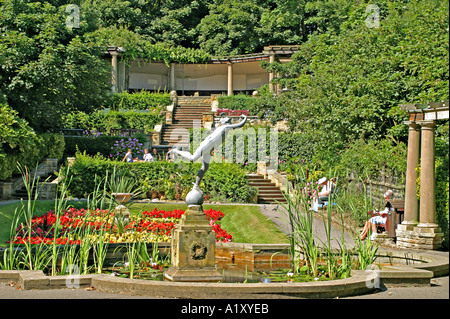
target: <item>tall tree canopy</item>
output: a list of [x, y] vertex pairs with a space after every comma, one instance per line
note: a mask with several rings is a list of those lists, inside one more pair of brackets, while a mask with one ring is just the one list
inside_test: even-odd
[[398, 104], [448, 100], [449, 74], [448, 1], [377, 1], [380, 11], [380, 26], [376, 28], [367, 23], [367, 3], [360, 2], [354, 5], [347, 18], [338, 29], [333, 28], [324, 33], [313, 35], [302, 46], [300, 51], [294, 55], [292, 63], [282, 65], [276, 63], [267, 67], [287, 76], [279, 80], [282, 84], [292, 89], [286, 100], [293, 130], [311, 132], [312, 138], [319, 141], [318, 147], [330, 146], [334, 141], [337, 150], [351, 139], [364, 138], [380, 139], [386, 136], [397, 142], [406, 140], [405, 113], [399, 110]]

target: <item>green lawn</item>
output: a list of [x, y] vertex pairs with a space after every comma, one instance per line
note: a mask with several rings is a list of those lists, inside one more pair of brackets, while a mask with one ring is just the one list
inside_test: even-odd
[[[257, 206], [235, 205], [211, 205], [205, 204], [202, 208], [207, 209], [212, 208], [223, 212], [225, 216], [221, 221], [222, 228], [233, 235], [233, 242], [270, 244], [288, 243], [287, 237], [282, 232], [277, 229], [275, 225], [262, 214]], [[9, 239], [10, 233], [10, 227], [14, 214], [15, 209], [21, 205], [20, 203], [7, 204], [9, 205], [0, 206], [0, 246], [6, 246], [5, 241]], [[152, 211], [155, 207], [161, 210], [186, 209], [186, 204], [139, 203], [132, 203], [128, 205], [132, 214], [137, 214], [145, 210]], [[35, 215], [39, 216], [54, 208], [54, 201], [38, 201], [36, 204]], [[78, 208], [83, 208], [84, 202], [80, 201], [71, 201], [68, 203]]]

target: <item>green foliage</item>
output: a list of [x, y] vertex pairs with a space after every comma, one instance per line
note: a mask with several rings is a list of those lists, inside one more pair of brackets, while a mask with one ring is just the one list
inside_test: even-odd
[[19, 152], [28, 152], [33, 145], [33, 141], [36, 139], [36, 135], [33, 129], [28, 125], [27, 121], [18, 117], [18, 112], [10, 108], [7, 104], [1, 103], [0, 106], [0, 124], [2, 128], [0, 132], [0, 139], [1, 143], [0, 148], [0, 158], [6, 156], [6, 152], [18, 151]]
[[307, 17], [305, 13], [305, 1], [261, 0], [256, 1], [250, 0], [242, 1], [230, 0], [228, 1], [214, 1], [209, 7], [209, 12], [197, 26], [199, 47], [215, 55], [230, 55], [262, 52], [264, 45], [281, 44], [297, 44], [305, 41], [312, 30], [307, 28], [305, 24]]
[[293, 57], [293, 62], [286, 64], [275, 63], [269, 68], [287, 76], [274, 81], [292, 89], [290, 99], [285, 100], [285, 108], [290, 119], [290, 125], [293, 130], [307, 132], [314, 132], [318, 150], [330, 145], [336, 151], [350, 141], [360, 138], [380, 139], [389, 136], [397, 141], [406, 141], [407, 131], [402, 123], [406, 118], [406, 114], [398, 109], [398, 105], [404, 103], [426, 102], [444, 100], [448, 99], [448, 63], [444, 62], [448, 60], [448, 2], [434, 1], [429, 2], [411, 1], [405, 4], [401, 1], [379, 1], [381, 15], [380, 28], [368, 28], [365, 24], [367, 3], [354, 4], [345, 22], [341, 25], [338, 33], [331, 31], [310, 37]]
[[[181, 195], [185, 196], [192, 187], [192, 183], [200, 167], [200, 163], [168, 162], [162, 161], [149, 163], [145, 162], [128, 163], [106, 160], [101, 156], [97, 156], [91, 157], [77, 152], [77, 157], [71, 168], [69, 175], [65, 178], [73, 178], [68, 190], [70, 195], [76, 197], [85, 197], [95, 186], [95, 176], [105, 176], [107, 171], [112, 172], [115, 166], [118, 175], [123, 173], [127, 176], [134, 179], [142, 188], [143, 192], [149, 192], [154, 191], [165, 194], [166, 197], [170, 199], [181, 198]], [[212, 164], [202, 180], [202, 188], [205, 194], [209, 194], [211, 199], [240, 202], [253, 201], [256, 190], [248, 185], [244, 170], [240, 169], [238, 165], [232, 164]]]
[[399, 178], [399, 184], [403, 184], [405, 181], [407, 150], [407, 146], [403, 143], [396, 145], [392, 145], [391, 141], [387, 140], [377, 141], [359, 139], [351, 143], [342, 153], [337, 169], [341, 175], [345, 175], [352, 172], [361, 177], [368, 177], [375, 180], [383, 170], [386, 176], [395, 176]]
[[447, 121], [436, 129], [436, 150], [435, 154], [436, 160], [435, 174], [436, 178], [435, 184], [436, 204], [436, 220], [438, 224], [444, 232], [444, 237], [443, 248], [444, 246], [447, 250], [449, 246], [449, 123]]
[[256, 104], [256, 98], [243, 94], [236, 94], [238, 95], [226, 96], [219, 96], [218, 99], [219, 104], [219, 108], [222, 108], [234, 110], [247, 110], [254, 109], [254, 105]]
[[248, 180], [245, 174], [247, 173], [242, 168], [235, 164], [229, 163], [213, 163], [210, 168], [206, 173], [202, 182], [205, 186], [204, 188], [213, 199], [227, 200], [231, 199], [238, 202], [251, 202], [256, 197], [257, 191], [254, 187], [248, 186]]
[[161, 112], [162, 108], [157, 107], [147, 112], [125, 111], [127, 112], [113, 111], [106, 112], [104, 111], [98, 111], [87, 114], [83, 112], [73, 112], [65, 116], [63, 122], [65, 128], [93, 130], [107, 134], [111, 133], [111, 129], [144, 129], [147, 133], [151, 132], [156, 124], [160, 124], [162, 120], [162, 114]]
[[56, 158], [61, 159], [65, 144], [63, 136], [59, 134], [36, 134], [32, 128], [28, 124], [26, 120], [19, 118], [17, 112], [13, 110], [6, 104], [0, 104], [0, 127], [2, 127], [0, 134], [0, 180], [5, 180], [19, 173], [17, 169], [17, 161], [24, 166], [33, 167], [41, 160], [45, 157]]
[[144, 90], [138, 93], [130, 93], [126, 92], [116, 93], [112, 95], [111, 102], [108, 106], [112, 109], [116, 111], [120, 109], [135, 110], [150, 110], [154, 109], [159, 110], [164, 107], [170, 104], [170, 93], [152, 93]]
[[0, 71], [0, 91], [6, 94], [9, 105], [19, 112], [20, 116], [28, 121], [32, 127], [42, 130], [59, 126], [60, 115], [69, 111], [76, 110], [90, 111], [101, 105], [106, 97], [110, 88], [106, 80], [110, 75], [109, 63], [101, 58], [102, 51], [98, 48], [86, 45], [83, 40], [82, 34], [87, 31], [89, 26], [83, 19], [80, 23], [80, 29], [73, 29], [67, 28], [65, 23], [66, 17], [65, 6], [58, 7], [47, 2], [16, 0], [6, 0], [1, 2], [1, 13], [0, 26], [2, 33], [0, 40], [0, 45], [2, 49], [3, 62]]
[[121, 56], [125, 61], [130, 61], [136, 59], [143, 59], [148, 62], [157, 61], [164, 61], [167, 65], [171, 62], [184, 63], [204, 63], [209, 59], [210, 55], [206, 52], [200, 49], [184, 47], [161, 42], [153, 43], [146, 38], [127, 29], [112, 27], [105, 27], [97, 30], [87, 35], [89, 42], [93, 45], [105, 48], [108, 46], [120, 46], [125, 50]]

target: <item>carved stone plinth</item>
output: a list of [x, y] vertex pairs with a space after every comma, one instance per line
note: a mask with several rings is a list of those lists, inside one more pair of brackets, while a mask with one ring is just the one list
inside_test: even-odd
[[215, 265], [215, 233], [212, 228], [202, 209], [202, 205], [192, 205], [188, 209], [181, 218], [179, 224], [176, 225], [172, 235], [171, 266], [164, 274], [165, 278], [172, 281], [207, 282], [218, 282], [222, 277]]

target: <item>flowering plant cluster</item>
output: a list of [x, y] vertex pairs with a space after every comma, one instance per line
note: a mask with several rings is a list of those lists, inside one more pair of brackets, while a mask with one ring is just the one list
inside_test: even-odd
[[83, 136], [92, 138], [96, 138], [100, 136], [101, 134], [102, 136], [102, 132], [98, 132], [95, 130], [90, 130], [92, 131], [86, 130], [83, 131]]
[[143, 149], [143, 144], [139, 142], [140, 141], [136, 138], [129, 138], [127, 139], [123, 139], [117, 140], [111, 148], [110, 158], [122, 159], [125, 155], [127, 152], [129, 148], [130, 150], [131, 148], [133, 157], [136, 157], [144, 154]]
[[[100, 210], [90, 211], [83, 209], [70, 208], [58, 217], [60, 222], [56, 223], [56, 217], [52, 210], [41, 216], [31, 218], [31, 229], [25, 224], [21, 224], [16, 230], [16, 234], [13, 238], [14, 243], [21, 244], [28, 242], [32, 244], [52, 244], [54, 239], [57, 245], [72, 244], [79, 244], [84, 240], [88, 240], [93, 243], [97, 242], [101, 236], [104, 241], [111, 243], [138, 242], [169, 242], [171, 239], [171, 233], [178, 221], [185, 212], [182, 210], [167, 211], [155, 209], [151, 211], [145, 211], [136, 216], [130, 216], [128, 221], [122, 231], [117, 223], [117, 219], [114, 211]], [[232, 236], [222, 229], [218, 221], [225, 215], [220, 211], [210, 209], [205, 211], [206, 217], [210, 220], [210, 224], [216, 233], [216, 241], [232, 241]], [[59, 225], [56, 239], [55, 236], [55, 225]]]

